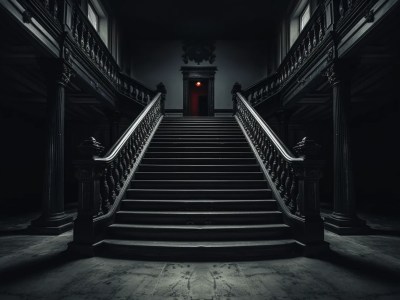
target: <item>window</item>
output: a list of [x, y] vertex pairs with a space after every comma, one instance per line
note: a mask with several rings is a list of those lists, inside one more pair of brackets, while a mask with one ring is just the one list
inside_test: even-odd
[[300, 15], [299, 22], [300, 20], [299, 28], [300, 33], [304, 28], [310, 19], [310, 6], [308, 3]]
[[90, 22], [96, 30], [97, 31], [99, 31], [99, 16], [96, 11], [92, 4], [90, 3], [88, 3], [88, 18]]

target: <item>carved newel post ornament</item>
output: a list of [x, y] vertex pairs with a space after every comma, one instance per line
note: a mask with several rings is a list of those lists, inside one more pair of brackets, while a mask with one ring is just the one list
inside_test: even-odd
[[93, 137], [89, 137], [78, 146], [79, 159], [74, 162], [75, 168], [76, 170], [75, 175], [78, 181], [79, 188], [78, 209], [78, 215], [75, 221], [74, 242], [78, 244], [91, 246], [94, 240], [94, 227], [93, 218], [101, 215], [109, 210], [110, 204], [106, 201], [101, 200], [100, 181], [104, 173], [104, 166], [94, 163], [94, 159], [102, 154], [104, 147]]
[[356, 212], [356, 203], [354, 195], [353, 178], [351, 158], [351, 152], [348, 123], [348, 115], [351, 98], [351, 90], [350, 81], [348, 77], [350, 73], [349, 67], [342, 62], [336, 62], [329, 66], [324, 74], [332, 87], [333, 124], [334, 134], [333, 132], [334, 144], [334, 209], [332, 214], [325, 219], [325, 227], [330, 230], [340, 234], [350, 234], [360, 232], [367, 229], [365, 222], [357, 217]]
[[65, 94], [65, 88], [69, 83], [73, 74], [71, 66], [71, 58], [69, 49], [65, 48], [61, 55], [62, 58], [55, 60], [46, 60], [42, 61], [42, 66], [48, 80], [47, 97], [47, 138], [46, 157], [44, 187], [42, 202], [42, 215], [36, 220], [32, 221], [31, 229], [44, 233], [53, 234], [58, 234], [72, 228], [73, 222], [72, 217], [65, 214], [64, 209], [64, 146]]

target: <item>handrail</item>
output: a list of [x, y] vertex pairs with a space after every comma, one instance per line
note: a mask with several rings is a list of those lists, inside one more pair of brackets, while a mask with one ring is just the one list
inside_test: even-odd
[[304, 158], [300, 157], [294, 157], [292, 153], [275, 134], [262, 118], [259, 115], [254, 108], [250, 105], [249, 104], [243, 96], [238, 91], [237, 95], [243, 102], [243, 103], [252, 114], [255, 119], [266, 133], [286, 161], [291, 162], [300, 162], [304, 161]]
[[159, 99], [161, 97], [161, 93], [159, 92], [140, 114], [135, 121], [124, 133], [121, 137], [110, 149], [107, 153], [105, 157], [96, 157], [95, 156], [94, 161], [108, 163], [112, 161], [116, 156], [138, 126], [142, 121], [147, 114], [152, 108]]
[[156, 130], [163, 118], [163, 110], [165, 92], [160, 91], [133, 122], [120, 138], [107, 153], [104, 157], [99, 157], [104, 148], [92, 137], [81, 143], [78, 148], [80, 155], [80, 159], [75, 161], [76, 173], [76, 177], [79, 183], [79, 190], [78, 213], [74, 228], [74, 243], [78, 245], [92, 245], [100, 240], [106, 226], [111, 223], [139, 164]]

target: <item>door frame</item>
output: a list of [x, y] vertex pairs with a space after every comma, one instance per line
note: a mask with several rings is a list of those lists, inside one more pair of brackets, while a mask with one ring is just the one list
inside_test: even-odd
[[183, 75], [183, 116], [190, 116], [189, 93], [189, 85], [191, 80], [207, 80], [208, 84], [208, 116], [214, 116], [214, 84], [215, 74], [217, 70], [217, 67], [193, 66], [182, 66], [181, 71]]

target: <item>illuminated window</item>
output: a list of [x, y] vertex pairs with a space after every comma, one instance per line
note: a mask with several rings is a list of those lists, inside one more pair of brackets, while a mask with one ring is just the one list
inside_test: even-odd
[[88, 18], [90, 22], [96, 30], [97, 32], [99, 29], [99, 16], [96, 11], [92, 4], [90, 3], [88, 3]]
[[300, 15], [299, 21], [300, 21], [299, 31], [301, 32], [304, 28], [310, 19], [310, 6], [308, 3]]

